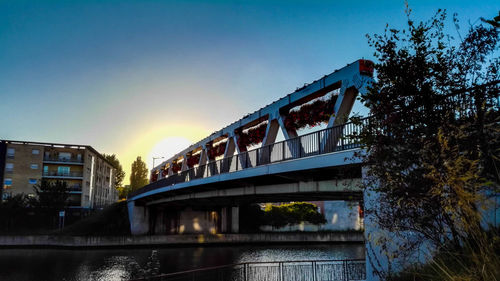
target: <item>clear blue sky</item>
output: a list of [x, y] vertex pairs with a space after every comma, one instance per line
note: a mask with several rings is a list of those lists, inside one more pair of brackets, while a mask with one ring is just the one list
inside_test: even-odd
[[[169, 137], [180, 137], [193, 141], [291, 92], [297, 87], [314, 80], [359, 58], [372, 58], [373, 51], [368, 47], [365, 34], [382, 33], [386, 23], [399, 28], [405, 23], [404, 1], [213, 1], [81, 1], [0, 0], [0, 138], [38, 141], [89, 144], [101, 152], [118, 154], [128, 172], [133, 156], [150, 157], [152, 146]], [[481, 16], [491, 18], [498, 14], [499, 1], [456, 1], [409, 1], [415, 19], [427, 19], [439, 8], [446, 8], [450, 16], [448, 22], [451, 29], [451, 14], [458, 13], [464, 33], [469, 21], [474, 22]]]

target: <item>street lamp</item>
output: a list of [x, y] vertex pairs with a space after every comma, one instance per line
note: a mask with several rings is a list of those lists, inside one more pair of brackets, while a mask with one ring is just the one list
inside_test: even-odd
[[158, 159], [164, 159], [164, 157], [152, 157], [153, 161], [153, 170], [155, 167], [155, 160]]

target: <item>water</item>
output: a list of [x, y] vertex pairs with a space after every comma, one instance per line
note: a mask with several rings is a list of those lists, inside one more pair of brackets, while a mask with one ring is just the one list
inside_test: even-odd
[[86, 250], [32, 249], [0, 249], [0, 281], [42, 281], [63, 280], [70, 281], [105, 280], [116, 281], [129, 279], [137, 268], [145, 268], [153, 250], [157, 250], [161, 273], [166, 273], [203, 267], [245, 262], [299, 260], [338, 259], [364, 259], [364, 244], [326, 244], [317, 245], [241, 246], [208, 247], [140, 249], [106, 249]]

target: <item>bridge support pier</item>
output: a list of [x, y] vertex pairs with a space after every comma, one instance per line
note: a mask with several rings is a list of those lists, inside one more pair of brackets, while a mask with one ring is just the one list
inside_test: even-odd
[[231, 233], [239, 233], [239, 207], [237, 206], [235, 207], [231, 207]]
[[221, 208], [221, 232], [224, 233], [239, 233], [239, 208], [238, 206], [234, 207], [235, 206], [231, 207], [225, 207]]
[[131, 235], [141, 235], [148, 234], [150, 229], [149, 224], [149, 211], [148, 207], [144, 206], [140, 206], [136, 205], [134, 201], [129, 201], [127, 204], [128, 209], [129, 219], [131, 230]]

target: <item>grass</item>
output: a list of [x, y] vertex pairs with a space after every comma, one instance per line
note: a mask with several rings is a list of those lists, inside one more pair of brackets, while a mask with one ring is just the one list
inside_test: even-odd
[[481, 235], [479, 239], [473, 239], [473, 241], [465, 244], [462, 248], [454, 250], [441, 251], [435, 255], [431, 261], [423, 265], [416, 265], [403, 271], [389, 280], [398, 281], [410, 280], [415, 281], [425, 280], [476, 281], [496, 281], [500, 280], [500, 238], [498, 230], [493, 230]]

